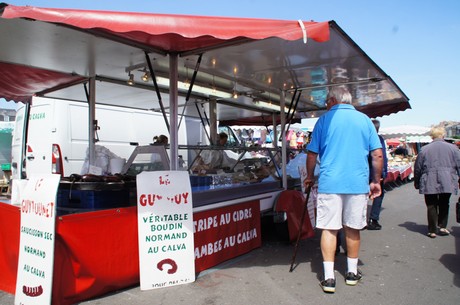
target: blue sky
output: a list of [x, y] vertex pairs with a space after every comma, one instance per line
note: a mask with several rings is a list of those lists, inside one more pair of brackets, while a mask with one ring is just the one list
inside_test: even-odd
[[392, 0], [380, 1], [358, 0], [345, 1], [341, 0], [316, 1], [306, 0], [244, 0], [222, 1], [190, 0], [96, 1], [92, 0], [62, 1], [6, 1], [14, 5], [28, 5], [48, 7], [146, 12], [159, 13], [220, 16], [323, 21], [334, 20], [398, 85], [409, 98], [412, 109], [379, 118], [383, 127], [396, 126], [401, 124], [428, 126], [444, 121], [460, 121], [460, 101], [458, 71], [460, 72], [460, 0]]

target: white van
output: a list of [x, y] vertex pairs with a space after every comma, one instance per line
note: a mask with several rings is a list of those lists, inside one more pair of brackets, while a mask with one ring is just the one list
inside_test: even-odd
[[[31, 105], [24, 105], [17, 110], [15, 129], [13, 133], [12, 148], [12, 179], [24, 179], [34, 173], [56, 173], [66, 176], [73, 174], [80, 174], [85, 160], [88, 144], [88, 104], [81, 102], [34, 97]], [[95, 144], [106, 148], [119, 157], [128, 159], [137, 145], [147, 145], [153, 143], [153, 137], [163, 134], [168, 136], [169, 134], [162, 114], [145, 110], [103, 105], [96, 105], [97, 134], [99, 141]], [[186, 129], [197, 131], [196, 127], [192, 128], [185, 126], [191, 124], [200, 124], [186, 119], [179, 129], [178, 145], [187, 145]], [[187, 165], [187, 154], [183, 153], [183, 159]]]

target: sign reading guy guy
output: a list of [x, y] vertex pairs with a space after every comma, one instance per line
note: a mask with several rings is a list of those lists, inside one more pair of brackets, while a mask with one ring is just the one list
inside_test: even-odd
[[195, 278], [193, 229], [193, 209], [191, 188], [188, 173], [184, 171], [157, 171], [153, 172], [143, 172], [137, 176], [137, 191], [139, 255], [140, 267], [140, 290], [147, 290], [193, 282]]
[[25, 187], [20, 204], [21, 215], [20, 236], [20, 244], [15, 299], [15, 305], [38, 305], [51, 303], [55, 237], [55, 225], [56, 195], [60, 179], [60, 175], [42, 175], [44, 176], [30, 178]]

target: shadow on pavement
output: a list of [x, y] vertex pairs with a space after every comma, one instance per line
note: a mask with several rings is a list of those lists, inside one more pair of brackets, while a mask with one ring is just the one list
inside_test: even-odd
[[441, 256], [439, 260], [444, 266], [448, 270], [453, 273], [454, 278], [453, 279], [453, 283], [456, 287], [460, 287], [460, 262], [459, 264], [460, 258], [460, 227], [456, 226], [452, 228], [451, 235], [455, 240], [455, 244], [456, 254], [445, 254]]
[[410, 231], [422, 234], [422, 235], [426, 235], [428, 231], [427, 226], [426, 224], [418, 224], [414, 222], [406, 222], [402, 224], [399, 224], [400, 227], [403, 227]]
[[[226, 266], [231, 267], [244, 268], [253, 266], [264, 267], [279, 265], [282, 272], [291, 273], [290, 268], [295, 249], [295, 242], [289, 242], [288, 233], [286, 223], [280, 224], [273, 223], [268, 217], [263, 217], [261, 225], [262, 247], [252, 251], [250, 253], [223, 263], [217, 267], [224, 270]], [[316, 230], [314, 237], [301, 240], [300, 239], [293, 267], [292, 273], [305, 272], [305, 268], [311, 267], [311, 272], [317, 274], [318, 279], [322, 276], [323, 270], [320, 246], [320, 231]]]
[[[261, 227], [262, 233], [262, 247], [247, 255], [259, 255], [266, 260], [252, 259], [245, 260], [238, 264], [239, 267], [250, 266], [255, 264], [262, 267], [273, 265], [285, 265], [286, 272], [289, 273], [290, 268], [295, 249], [295, 242], [290, 243], [288, 236], [286, 224], [275, 224], [268, 220], [263, 218]], [[316, 274], [318, 281], [323, 280], [323, 262], [320, 244], [321, 230], [316, 229], [314, 237], [302, 240], [300, 240], [298, 247], [297, 252], [293, 266], [292, 273], [299, 272], [305, 272], [305, 268], [309, 268], [311, 273]], [[340, 252], [336, 254], [335, 266], [334, 269], [345, 278], [347, 265], [347, 257], [345, 251], [345, 241], [343, 236], [342, 239]], [[267, 251], [274, 251], [269, 255], [270, 259], [267, 261]], [[360, 259], [359, 266], [364, 265]]]

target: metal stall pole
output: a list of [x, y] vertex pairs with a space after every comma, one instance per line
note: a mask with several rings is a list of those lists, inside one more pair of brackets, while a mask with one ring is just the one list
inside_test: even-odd
[[210, 125], [209, 123], [210, 131], [210, 141], [211, 145], [215, 145], [218, 144], [217, 135], [217, 128], [218, 130], [217, 123], [217, 106], [216, 99], [212, 97], [209, 101]]
[[287, 153], [285, 131], [286, 118], [285, 115], [285, 92], [286, 91], [282, 90], [280, 96], [280, 111], [281, 115], [280, 120], [281, 126], [282, 148], [282, 156], [281, 154], [282, 160], [282, 187], [287, 190], [287, 177], [286, 173], [287, 157]]
[[97, 123], [96, 122], [96, 113], [95, 109], [96, 101], [95, 102], [96, 96], [96, 80], [94, 76], [89, 79], [89, 105], [88, 109], [89, 113], [89, 133], [88, 140], [89, 162], [90, 165], [95, 165], [96, 157], [95, 148], [96, 138], [95, 133], [97, 128], [96, 127]]
[[146, 60], [149, 70], [151, 77], [155, 90], [161, 110], [168, 132], [170, 132], [170, 125], [167, 118], [165, 108], [162, 99], [160, 91], [156, 78], [155, 72], [152, 65], [150, 58], [147, 52], [144, 52]]
[[170, 135], [171, 139], [170, 144], [170, 170], [178, 170], [178, 53], [170, 53], [169, 56], [170, 82]]

